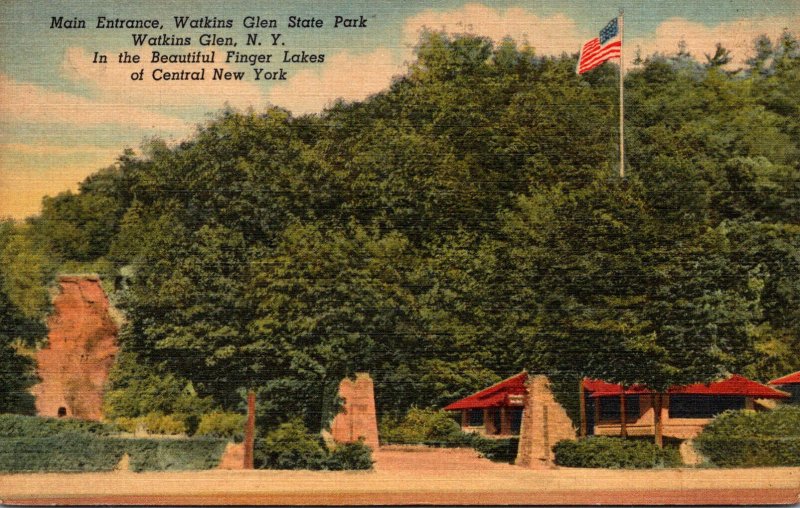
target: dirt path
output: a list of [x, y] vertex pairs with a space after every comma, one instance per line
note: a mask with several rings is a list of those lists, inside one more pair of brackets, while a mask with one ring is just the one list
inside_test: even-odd
[[360, 472], [258, 471], [222, 471], [147, 473], [30, 474], [0, 476], [0, 500], [7, 504], [171, 504], [175, 505], [232, 504], [595, 504], [750, 504], [797, 503], [800, 498], [800, 468], [715, 469], [684, 469], [636, 471], [569, 469], [529, 470], [502, 464], [486, 464], [483, 459], [448, 450], [428, 454], [388, 450], [376, 453], [377, 463], [374, 471]]

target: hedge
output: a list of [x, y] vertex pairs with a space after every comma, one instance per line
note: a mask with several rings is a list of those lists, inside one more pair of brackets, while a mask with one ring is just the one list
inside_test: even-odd
[[0, 438], [0, 472], [84, 472], [113, 470], [124, 454], [124, 449], [119, 443], [118, 439], [93, 436], [89, 434], [73, 433], [40, 437], [20, 437]]
[[215, 468], [219, 463], [228, 441], [220, 439], [116, 439], [123, 449], [130, 457], [130, 469], [137, 472], [148, 471], [206, 470]]
[[707, 457], [712, 464], [723, 467], [790, 466], [800, 466], [800, 406], [781, 406], [771, 411], [759, 412], [745, 410], [741, 411], [726, 411], [713, 420], [695, 440], [695, 444], [702, 454]]
[[0, 472], [84, 472], [113, 470], [126, 452], [130, 457], [130, 469], [134, 471], [159, 470], [188, 470], [209, 469], [217, 466], [228, 441], [221, 439], [128, 439], [108, 436], [112, 427], [95, 422], [1, 415], [0, 420]]
[[0, 437], [18, 437], [33, 438], [53, 436], [65, 433], [79, 433], [97, 435], [109, 435], [116, 431], [115, 426], [95, 421], [63, 418], [58, 419], [54, 418], [8, 414], [0, 414]]
[[626, 439], [615, 437], [593, 436], [579, 441], [567, 440], [559, 441], [554, 448], [556, 465], [571, 467], [594, 468], [642, 468], [675, 467], [682, 465], [679, 450], [671, 447], [659, 448], [651, 442], [638, 439]]

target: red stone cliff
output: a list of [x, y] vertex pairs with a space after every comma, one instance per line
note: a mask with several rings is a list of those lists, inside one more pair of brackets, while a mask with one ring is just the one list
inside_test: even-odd
[[54, 311], [48, 320], [48, 345], [37, 353], [37, 372], [42, 382], [31, 389], [36, 399], [37, 414], [45, 416], [64, 416], [98, 420], [102, 419], [102, 406], [103, 388], [118, 350], [117, 339], [118, 329], [109, 312], [109, 302], [98, 277], [86, 276], [61, 276], [58, 280], [59, 293], [53, 300]]

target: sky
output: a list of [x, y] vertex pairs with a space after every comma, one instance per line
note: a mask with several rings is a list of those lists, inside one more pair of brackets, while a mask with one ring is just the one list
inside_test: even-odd
[[[393, 76], [402, 75], [413, 58], [420, 31], [425, 27], [455, 33], [472, 33], [499, 40], [506, 36], [533, 46], [538, 54], [574, 53], [624, 8], [624, 59], [630, 63], [638, 46], [642, 55], [675, 52], [682, 39], [690, 53], [701, 58], [719, 42], [732, 51], [736, 63], [748, 58], [755, 37], [763, 33], [774, 39], [786, 28], [800, 33], [800, 0], [653, 0], [389, 1], [340, 1], [172, 0], [119, 2], [108, 0], [3, 0], [0, 4], [0, 217], [26, 218], [39, 212], [43, 196], [77, 189], [77, 184], [90, 174], [113, 163], [126, 147], [137, 150], [144, 139], [158, 137], [174, 143], [191, 136], [196, 127], [225, 105], [261, 110], [270, 105], [282, 106], [297, 114], [318, 112], [337, 99], [361, 100], [388, 87]], [[154, 68], [195, 70], [222, 66], [247, 73], [243, 81], [153, 81], [150, 74]], [[273, 62], [255, 67], [288, 70], [286, 81], [254, 81], [250, 64], [220, 64], [225, 50], [273, 54]], [[150, 64], [153, 49], [164, 53], [217, 52], [215, 64]], [[162, 30], [96, 29], [97, 17], [157, 19], [165, 26]], [[131, 33], [192, 36], [192, 47], [134, 47]], [[174, 27], [173, 16], [233, 19], [233, 29], [178, 29]], [[199, 46], [198, 39], [203, 32], [234, 37], [238, 47]], [[323, 63], [282, 64], [283, 51], [325, 55]], [[278, 20], [277, 29], [247, 29], [241, 24], [246, 15]], [[50, 29], [53, 17], [86, 19], [87, 29]], [[323, 28], [288, 28], [289, 16], [322, 19]], [[335, 16], [366, 20], [365, 28], [333, 28]], [[143, 64], [118, 64], [117, 53], [140, 54]], [[262, 47], [244, 46], [246, 33], [260, 33]], [[280, 33], [283, 47], [271, 47], [268, 34]], [[130, 74], [144, 67], [146, 80], [131, 81]], [[93, 63], [95, 51], [108, 56], [109, 64]]]

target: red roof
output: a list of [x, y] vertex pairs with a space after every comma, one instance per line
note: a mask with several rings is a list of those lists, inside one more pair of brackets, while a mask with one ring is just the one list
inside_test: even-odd
[[783, 385], [800, 384], [800, 371], [769, 381], [768, 385], [769, 384], [774, 385]]
[[508, 405], [508, 395], [519, 395], [527, 393], [525, 384], [529, 375], [524, 371], [516, 375], [469, 396], [452, 403], [443, 409], [447, 410], [478, 409], [482, 408], [497, 407]]
[[[788, 398], [788, 394], [738, 375], [733, 375], [727, 379], [707, 384], [699, 383], [683, 386], [674, 386], [669, 388], [667, 394], [711, 395], [722, 395], [745, 396], [768, 399]], [[593, 392], [591, 397], [617, 396], [621, 395], [621, 386], [600, 381], [586, 380], [583, 385], [586, 389]], [[625, 394], [648, 394], [653, 392], [638, 385], [625, 389]]]

